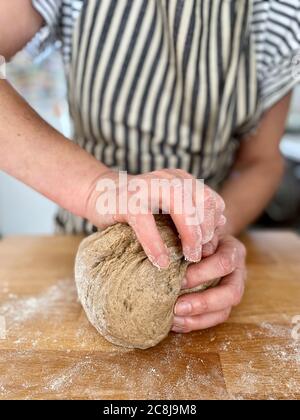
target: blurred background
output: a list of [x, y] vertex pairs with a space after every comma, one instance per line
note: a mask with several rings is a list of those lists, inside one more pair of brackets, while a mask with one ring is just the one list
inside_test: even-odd
[[[37, 111], [43, 118], [68, 137], [71, 135], [71, 128], [66, 97], [66, 88], [63, 65], [60, 54], [56, 48], [52, 47], [41, 56], [33, 62], [26, 52], [19, 53], [12, 62], [8, 64], [8, 78], [15, 87]], [[286, 174], [276, 196], [256, 225], [260, 227], [285, 228], [297, 229], [300, 233], [300, 85], [295, 91], [293, 101], [285, 135], [281, 145], [282, 152], [286, 159]], [[0, 171], [0, 235], [23, 234], [49, 234], [54, 233], [54, 225], [53, 220], [56, 209], [55, 205], [29, 188]]]
[[[57, 48], [54, 46], [47, 49], [44, 54], [40, 55], [33, 62], [27, 51], [23, 51], [16, 56], [13, 61], [7, 64], [7, 78], [18, 91], [45, 120], [68, 137], [71, 135], [71, 128], [66, 97], [66, 85], [62, 60], [61, 56]], [[54, 224], [53, 220], [56, 209], [56, 205], [26, 186], [0, 171], [0, 235], [23, 234], [50, 234], [54, 232]]]

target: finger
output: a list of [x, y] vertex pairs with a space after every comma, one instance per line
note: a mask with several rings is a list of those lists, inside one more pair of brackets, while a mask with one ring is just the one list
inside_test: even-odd
[[210, 328], [218, 325], [223, 323], [228, 320], [231, 312], [231, 308], [227, 308], [221, 311], [191, 317], [187, 317], [183, 318], [174, 317], [172, 331], [179, 333], [186, 333], [197, 330], [201, 330]]
[[[185, 188], [187, 188], [191, 195], [193, 200], [193, 210], [197, 216], [201, 224], [203, 220], [204, 198], [204, 184], [192, 175], [185, 171], [180, 169], [170, 169], [166, 171], [166, 172], [183, 181]], [[189, 182], [184, 182], [185, 180], [189, 180]]]
[[176, 316], [191, 316], [200, 315], [205, 313], [216, 312], [223, 310], [229, 307], [236, 306], [241, 302], [245, 287], [245, 270], [237, 269], [236, 271], [222, 280], [219, 285], [214, 288], [209, 289], [201, 293], [193, 293], [181, 296], [176, 303], [174, 310]]
[[216, 230], [220, 223], [224, 223], [223, 214], [225, 208], [225, 204], [222, 198], [216, 193], [212, 190], [206, 186], [204, 193], [204, 200], [203, 221], [201, 225], [203, 240], [203, 244], [207, 244], [212, 240]]
[[161, 202], [161, 210], [168, 211], [175, 225], [180, 237], [182, 245], [183, 253], [186, 259], [191, 262], [197, 262], [201, 260], [202, 254], [202, 234], [199, 220], [196, 214], [196, 223], [191, 223], [189, 213], [184, 211], [177, 211], [181, 209], [177, 205], [181, 199], [181, 204], [191, 202], [192, 203], [191, 191], [184, 188], [184, 184], [180, 181], [174, 188], [169, 189], [168, 185], [162, 187], [162, 191], [164, 198], [169, 195], [170, 199], [168, 203], [165, 199]]
[[200, 263], [189, 266], [186, 274], [186, 288], [192, 288], [217, 278], [221, 278], [231, 274], [240, 264], [240, 266], [244, 265], [244, 260], [239, 249], [242, 246], [239, 241], [232, 237], [227, 237], [220, 241], [218, 249], [214, 254], [207, 258], [202, 260]]
[[202, 237], [202, 245], [211, 241], [214, 235], [215, 230], [220, 220], [222, 208], [222, 199], [214, 191], [192, 176], [184, 171], [178, 170], [171, 170], [172, 173], [183, 181], [188, 179], [191, 183], [184, 183], [185, 188], [189, 189], [190, 192], [193, 199], [193, 204], [195, 213], [198, 217], [199, 223], [201, 227]]
[[203, 240], [204, 245], [210, 242], [213, 238], [216, 226], [215, 222], [216, 220], [216, 207], [217, 203], [215, 194], [208, 188], [206, 188], [204, 194], [204, 204], [203, 202], [204, 207], [203, 212], [203, 221], [201, 225]]
[[202, 257], [202, 238], [201, 229], [199, 225], [191, 226], [188, 223], [187, 219], [185, 215], [177, 215], [171, 212], [171, 216], [174, 223], [178, 231], [181, 240], [183, 253], [187, 261], [192, 262], [199, 262]]
[[226, 217], [224, 215], [225, 209], [226, 211], [226, 206], [225, 202], [221, 196], [217, 193], [214, 190], [213, 192], [215, 195], [216, 208], [215, 217], [215, 225], [218, 226], [223, 226], [227, 221]]
[[217, 227], [224, 227], [227, 223], [227, 218], [222, 214], [220, 218], [219, 217], [219, 222], [217, 222]]
[[[184, 186], [185, 190], [189, 190], [193, 200], [193, 207], [198, 217], [202, 232], [202, 244], [205, 244], [211, 241], [218, 226], [224, 226], [226, 223], [226, 219], [223, 214], [225, 210], [225, 203], [221, 196], [187, 172], [179, 169], [169, 169], [159, 172], [160, 176], [163, 174], [163, 176], [168, 178], [173, 177], [173, 179], [177, 179], [181, 180]], [[186, 180], [191, 181], [187, 184]]]
[[168, 268], [170, 263], [169, 254], [166, 246], [165, 245], [157, 228], [153, 214], [141, 214], [139, 215], [128, 215], [128, 223], [133, 229], [136, 234], [137, 238], [141, 244], [145, 252], [149, 259], [155, 267], [164, 269]]
[[[213, 239], [209, 243], [204, 245], [203, 248], [203, 258], [205, 258], [209, 257], [214, 254], [215, 254], [222, 240], [225, 236], [224, 231], [224, 225], [220, 225], [216, 228], [215, 233]], [[224, 216], [225, 224], [227, 219]]]
[[214, 237], [213, 238], [209, 243], [204, 245], [202, 251], [202, 257], [205, 258], [209, 257], [215, 253], [218, 247], [219, 243], [219, 238], [218, 233], [215, 233]]

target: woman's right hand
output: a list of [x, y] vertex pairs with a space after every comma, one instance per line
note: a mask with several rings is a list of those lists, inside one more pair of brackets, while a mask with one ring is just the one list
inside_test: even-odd
[[[202, 186], [200, 182], [183, 170], [166, 169], [135, 176], [130, 175], [120, 178], [118, 172], [110, 170], [101, 175], [93, 184], [86, 202], [86, 218], [96, 226], [102, 229], [117, 223], [128, 223], [134, 230], [140, 243], [151, 262], [158, 268], [167, 268], [170, 262], [168, 251], [158, 231], [153, 214], [159, 209], [170, 215], [176, 227], [182, 242], [183, 253], [186, 259], [191, 262], [199, 262], [204, 254], [209, 254], [209, 248], [216, 249], [216, 232], [219, 227], [225, 224], [226, 220], [223, 214], [225, 207], [223, 199], [215, 192], [207, 186]], [[177, 205], [181, 203], [191, 203], [192, 207], [183, 205], [181, 210]], [[108, 203], [117, 203], [112, 209], [107, 210]], [[152, 189], [159, 181], [160, 189]], [[194, 210], [193, 218], [191, 210]]]

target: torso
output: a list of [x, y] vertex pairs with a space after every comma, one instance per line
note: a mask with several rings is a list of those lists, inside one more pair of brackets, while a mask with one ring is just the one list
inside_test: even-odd
[[108, 166], [135, 174], [168, 167], [184, 169], [216, 186], [227, 176], [238, 144], [238, 132], [256, 110], [257, 88], [254, 49], [250, 34], [251, 1], [193, 0], [189, 1], [143, 0], [91, 1], [85, 3], [74, 31], [70, 77], [70, 102], [72, 115], [75, 125], [75, 140]]
[[[62, 49], [68, 78], [70, 107], [75, 127], [73, 140], [110, 167], [136, 173], [167, 167], [184, 169], [218, 189], [229, 173], [243, 135], [255, 130], [262, 115], [291, 90], [298, 80], [291, 66], [300, 47], [300, 0], [147, 0], [32, 0], [34, 7], [43, 15], [46, 25], [31, 44], [32, 50], [43, 50], [47, 44], [58, 38], [62, 41]], [[73, 232], [91, 231], [92, 226], [61, 209], [57, 221], [62, 231]]]

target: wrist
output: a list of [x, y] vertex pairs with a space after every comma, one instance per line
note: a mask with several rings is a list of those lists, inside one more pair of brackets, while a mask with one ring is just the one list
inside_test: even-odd
[[84, 209], [84, 213], [83, 217], [88, 220], [93, 224], [100, 227], [101, 223], [100, 217], [97, 212], [97, 201], [101, 193], [99, 186], [101, 181], [107, 180], [111, 180], [117, 182], [119, 176], [118, 171], [113, 170], [105, 166], [90, 182], [86, 194], [84, 201], [85, 204]]

